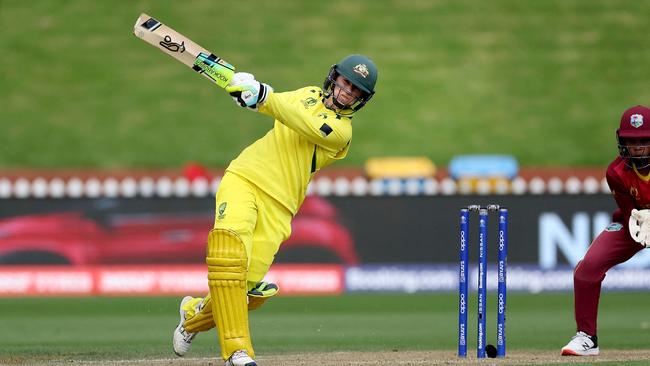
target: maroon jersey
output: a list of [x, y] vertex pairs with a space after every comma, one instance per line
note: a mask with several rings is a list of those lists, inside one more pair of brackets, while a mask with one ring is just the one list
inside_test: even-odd
[[633, 208], [640, 209], [650, 209], [650, 176], [646, 177], [641, 176], [636, 170], [626, 165], [624, 159], [618, 156], [609, 166], [606, 173], [606, 177], [607, 181], [618, 207], [613, 214], [613, 221], [627, 226], [630, 215]]
[[[645, 177], [639, 174], [637, 170], [626, 165], [626, 160], [619, 156], [608, 167], [606, 174], [607, 181], [618, 207], [613, 214], [613, 221], [623, 225], [610, 225], [595, 238], [584, 257], [577, 265], [574, 271], [574, 307], [577, 330], [592, 336], [597, 336], [597, 323], [598, 307], [601, 290], [601, 284], [610, 268], [628, 260], [645, 247], [634, 241], [627, 228], [630, 215], [632, 209], [650, 209], [650, 176]], [[650, 108], [643, 106], [635, 106], [625, 111], [621, 117], [620, 126], [616, 133], [619, 147], [619, 153], [627, 158], [633, 157], [624, 139], [630, 138], [637, 139], [650, 139]]]

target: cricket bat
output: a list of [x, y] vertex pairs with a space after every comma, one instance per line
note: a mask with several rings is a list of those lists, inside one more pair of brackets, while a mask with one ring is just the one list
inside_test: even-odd
[[142, 13], [135, 23], [133, 31], [136, 36], [174, 58], [223, 88], [229, 84], [235, 72], [235, 67], [194, 42], [187, 37], [179, 33], [150, 16], [146, 14]]

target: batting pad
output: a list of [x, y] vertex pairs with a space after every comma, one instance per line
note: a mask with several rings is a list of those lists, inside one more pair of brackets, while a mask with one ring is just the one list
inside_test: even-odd
[[246, 350], [250, 357], [254, 358], [254, 353], [251, 342], [249, 329], [246, 280], [247, 274], [247, 256], [245, 246], [237, 234], [229, 230], [221, 229], [212, 229], [208, 235], [207, 255], [206, 262], [208, 266], [208, 283], [212, 300], [212, 312], [214, 320], [217, 325], [222, 357], [225, 360], [237, 350]]
[[212, 306], [211, 295], [207, 294], [206, 298], [196, 298], [189, 301], [184, 308], [186, 312], [186, 319], [183, 325], [186, 331], [193, 333], [206, 331], [212, 329], [215, 325], [212, 313]]

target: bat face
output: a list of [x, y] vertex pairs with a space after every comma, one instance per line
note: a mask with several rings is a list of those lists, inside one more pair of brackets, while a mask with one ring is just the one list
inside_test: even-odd
[[155, 19], [143, 13], [136, 21], [133, 32], [138, 37], [144, 41], [156, 47], [165, 53], [181, 62], [206, 78], [223, 88], [229, 84], [234, 74], [234, 66], [195, 43], [190, 39], [161, 23]]
[[159, 42], [159, 45], [171, 52], [176, 52], [183, 53], [185, 50], [184, 40], [181, 44], [176, 43], [172, 41], [170, 36], [165, 36], [163, 40]]

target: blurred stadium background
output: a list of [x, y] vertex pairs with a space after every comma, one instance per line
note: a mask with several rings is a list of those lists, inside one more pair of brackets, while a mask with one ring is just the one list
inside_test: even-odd
[[[604, 178], [605, 167], [617, 154], [614, 132], [623, 109], [650, 101], [650, 51], [645, 30], [650, 3], [641, 1], [400, 1], [256, 2], [226, 1], [0, 1], [0, 321], [0, 364], [172, 357], [168, 338], [175, 323], [179, 294], [204, 293], [203, 240], [212, 223], [213, 193], [228, 162], [271, 127], [270, 118], [239, 110], [225, 93], [134, 37], [130, 31], [139, 13], [147, 12], [280, 91], [321, 84], [330, 66], [349, 53], [365, 53], [376, 61], [380, 73], [376, 98], [354, 119], [354, 138], [348, 159], [316, 175], [305, 205], [294, 223], [294, 233], [279, 254], [269, 279], [279, 282], [285, 294], [252, 316], [253, 339], [261, 356], [316, 352], [441, 350], [443, 357], [453, 358], [456, 337], [457, 211], [461, 205], [496, 202], [511, 208], [508, 344], [511, 351], [538, 350], [556, 364], [559, 349], [573, 332], [571, 271], [593, 237], [607, 225], [614, 205]], [[603, 349], [649, 349], [650, 318], [640, 305], [649, 302], [650, 254], [643, 252], [633, 261], [611, 273], [605, 282], [600, 321]], [[199, 337], [193, 357], [215, 356], [216, 337]], [[648, 353], [611, 363], [641, 364]], [[487, 312], [493, 330], [495, 310]]]

